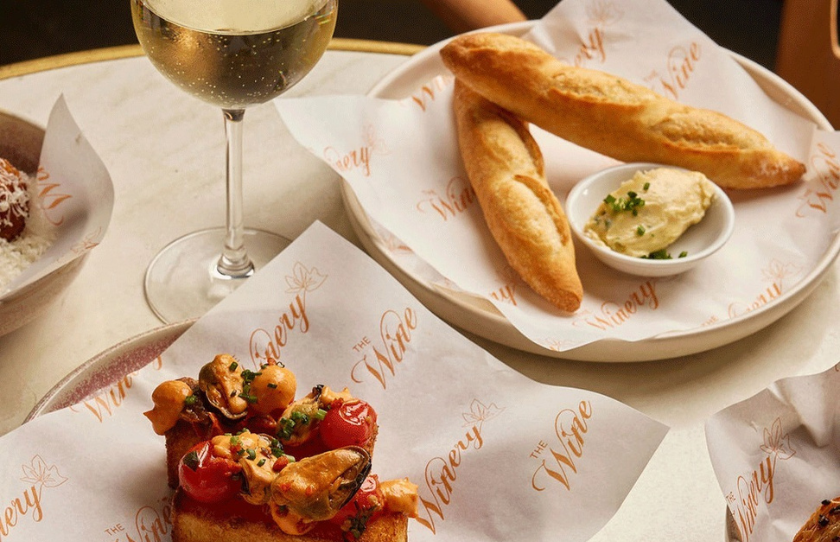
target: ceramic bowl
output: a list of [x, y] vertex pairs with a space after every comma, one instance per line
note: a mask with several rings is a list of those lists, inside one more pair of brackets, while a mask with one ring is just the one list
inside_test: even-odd
[[[716, 185], [716, 196], [700, 222], [690, 227], [667, 251], [674, 255], [673, 259], [646, 259], [621, 254], [595, 242], [584, 233], [584, 227], [605, 197], [626, 181], [632, 178], [637, 171], [643, 171], [666, 166], [648, 163], [628, 163], [600, 171], [583, 179], [573, 187], [566, 200], [566, 212], [571, 228], [578, 240], [590, 250], [603, 263], [617, 270], [630, 274], [649, 277], [662, 277], [683, 273], [693, 268], [722, 248], [729, 239], [734, 229], [735, 215], [733, 205], [725, 192]], [[683, 252], [687, 253], [686, 257], [676, 257]]]
[[[52, 303], [56, 301], [77, 275], [86, 259], [86, 255], [73, 260], [61, 267], [33, 282], [5, 294], [0, 302], [0, 336], [7, 334], [27, 324], [44, 312]], [[21, 170], [34, 176], [38, 169], [41, 148], [45, 134], [44, 129], [9, 113], [0, 111], [0, 157], [5, 158]]]

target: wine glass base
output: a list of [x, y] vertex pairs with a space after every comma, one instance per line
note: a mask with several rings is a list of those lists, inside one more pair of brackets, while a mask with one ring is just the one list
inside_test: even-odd
[[[248, 276], [237, 278], [227, 277], [218, 272], [217, 266], [220, 256], [220, 247], [224, 246], [226, 228], [213, 228], [192, 233], [175, 240], [161, 250], [150, 263], [147, 269], [144, 282], [146, 300], [157, 317], [165, 323], [179, 322], [200, 317], [246, 281]], [[260, 270], [291, 242], [282, 236], [260, 230], [246, 229], [244, 233], [245, 246], [255, 269]]]

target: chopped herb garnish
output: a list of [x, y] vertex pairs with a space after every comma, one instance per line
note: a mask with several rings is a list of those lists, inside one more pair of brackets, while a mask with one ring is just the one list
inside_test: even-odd
[[277, 388], [277, 384], [275, 383], [269, 383], [268, 382], [267, 387], [271, 389], [275, 389]]
[[636, 228], [636, 232], [637, 236], [643, 236], [645, 232], [645, 228], [641, 225], [640, 225]]
[[197, 451], [193, 450], [185, 455], [183, 458], [183, 464], [192, 470], [196, 471], [198, 467], [200, 462], [199, 457]]
[[252, 460], [256, 459], [256, 454], [255, 450], [249, 448], [249, 449], [246, 450], [246, 453], [248, 457], [248, 459]]
[[240, 397], [247, 402], [252, 404], [258, 402], [258, 398], [254, 395], [249, 393], [244, 393], [244, 392], [239, 394]]
[[298, 411], [294, 411], [291, 415], [291, 420], [297, 424], [305, 425], [309, 423], [309, 416], [302, 412]]
[[666, 249], [663, 249], [653, 252], [646, 256], [642, 256], [643, 259], [664, 260], [673, 259], [669, 252], [668, 253]]
[[649, 189], [651, 183], [647, 182], [643, 185], [643, 190], [646, 191]]
[[323, 420], [325, 418], [327, 411], [323, 409], [318, 409], [317, 413], [315, 414], [315, 418], [319, 420]]
[[257, 464], [258, 467], [262, 467], [266, 463], [266, 459], [264, 458], [262, 458]]
[[245, 382], [249, 382], [253, 381], [256, 377], [257, 376], [261, 375], [263, 373], [256, 372], [246, 369], [242, 371], [242, 375], [243, 379]]
[[195, 405], [198, 399], [195, 395], [188, 395], [184, 400], [184, 404], [187, 406], [191, 406]]
[[278, 426], [277, 437], [282, 440], [286, 440], [290, 438], [294, 432], [294, 428], [296, 424], [292, 419], [286, 418], [281, 418], [278, 422]]
[[239, 445], [241, 441], [240, 441], [239, 437], [234, 435], [230, 437], [230, 445], [233, 446]]
[[645, 202], [643, 199], [639, 198], [637, 193], [633, 191], [628, 191], [627, 195], [628, 199], [620, 198], [616, 198], [610, 194], [605, 197], [603, 201], [615, 214], [623, 211], [629, 211], [636, 217], [638, 213], [638, 209], [644, 206]]
[[231, 372], [235, 371], [238, 367], [238, 363], [235, 361], [231, 363], [228, 368]]
[[682, 251], [679, 255], [678, 257], [681, 258], [683, 258], [687, 256], [687, 251]]

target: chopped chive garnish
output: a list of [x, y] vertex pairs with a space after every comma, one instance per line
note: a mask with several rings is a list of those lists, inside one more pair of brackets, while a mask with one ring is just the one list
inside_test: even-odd
[[269, 383], [268, 385], [267, 383], [267, 387], [271, 389], [275, 389], [277, 388], [277, 384], [273, 383]]
[[191, 451], [185, 455], [183, 459], [183, 463], [189, 468], [194, 471], [198, 468], [200, 461], [198, 455], [196, 451]]
[[228, 368], [231, 372], [235, 371], [238, 367], [238, 363], [235, 361], [231, 363]]
[[327, 412], [326, 410], [322, 409], [318, 409], [317, 413], [315, 414], [315, 418], [317, 418], [319, 420], [323, 420]]
[[266, 459], [264, 458], [262, 459], [260, 459], [260, 460], [257, 464], [258, 467], [262, 467], [266, 462]]
[[645, 228], [641, 225], [639, 225], [636, 230], [637, 237], [638, 236], [643, 236], [645, 232]]
[[247, 449], [246, 452], [248, 459], [252, 460], [256, 459], [256, 454], [255, 450], [251, 449]]
[[194, 395], [188, 395], [184, 400], [184, 404], [187, 406], [191, 406], [197, 403], [197, 397]]

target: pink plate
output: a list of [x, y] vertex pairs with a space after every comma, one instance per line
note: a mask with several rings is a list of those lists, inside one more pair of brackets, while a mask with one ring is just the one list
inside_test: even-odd
[[87, 361], [65, 377], [48, 392], [35, 406], [25, 419], [27, 422], [41, 415], [73, 405], [94, 395], [100, 390], [113, 384], [130, 372], [137, 370], [151, 362], [165, 350], [193, 324], [194, 320], [172, 324], [150, 330], [113, 346]]

